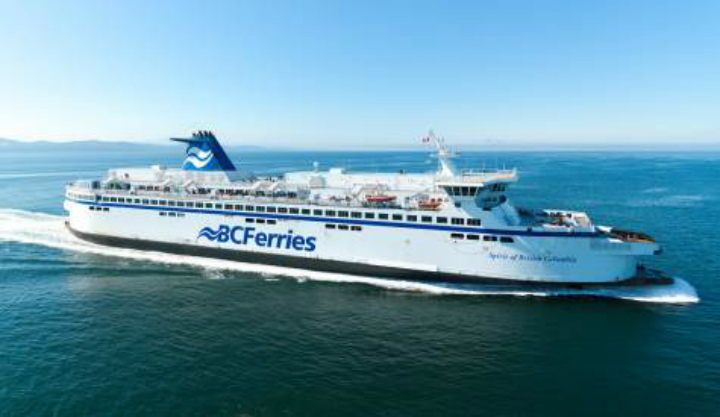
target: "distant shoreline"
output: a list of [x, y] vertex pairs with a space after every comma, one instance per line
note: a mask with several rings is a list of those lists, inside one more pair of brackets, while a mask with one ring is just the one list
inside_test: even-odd
[[[674, 143], [650, 144], [596, 144], [574, 145], [563, 143], [534, 144], [512, 143], [503, 145], [493, 144], [459, 144], [450, 147], [461, 152], [618, 152], [720, 152], [720, 140], [717, 144], [699, 143], [678, 144]], [[0, 138], [0, 151], [12, 150], [33, 151], [48, 151], [52, 150], [63, 151], [93, 152], [104, 151], [135, 152], [153, 150], [160, 151], [173, 148], [178, 145], [143, 142], [88, 140], [58, 141], [24, 141]], [[364, 147], [360, 146], [332, 147], [295, 147], [281, 146], [273, 147], [246, 145], [227, 145], [227, 149], [232, 151], [251, 152], [431, 152], [430, 147], [418, 145], [390, 145], [382, 147]]]

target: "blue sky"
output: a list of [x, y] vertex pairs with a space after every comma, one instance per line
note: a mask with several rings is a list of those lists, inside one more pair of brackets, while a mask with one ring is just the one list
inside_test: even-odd
[[478, 144], [491, 140], [507, 143], [608, 143], [720, 143], [720, 1], [367, 1], [109, 1], [0, 1], [0, 138], [64, 140], [95, 139], [153, 141], [210, 128], [228, 143], [306, 147], [379, 146], [414, 143], [430, 126], [455, 143]]

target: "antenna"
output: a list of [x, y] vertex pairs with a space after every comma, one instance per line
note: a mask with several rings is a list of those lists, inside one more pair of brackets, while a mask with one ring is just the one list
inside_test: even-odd
[[457, 175], [457, 171], [451, 159], [457, 155], [457, 154], [453, 152], [446, 146], [444, 138], [436, 136], [432, 129], [430, 129], [427, 136], [422, 139], [423, 143], [428, 143], [432, 142], [436, 148], [436, 156], [440, 162], [440, 166], [438, 172], [439, 176], [452, 177]]

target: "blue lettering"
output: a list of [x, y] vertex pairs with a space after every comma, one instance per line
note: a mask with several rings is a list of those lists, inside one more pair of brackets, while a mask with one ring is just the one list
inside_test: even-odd
[[238, 232], [243, 230], [243, 227], [239, 226], [234, 226], [236, 227], [233, 227], [230, 234], [230, 238], [233, 243], [238, 244], [242, 244], [243, 242], [237, 235]]
[[243, 237], [243, 244], [247, 244], [250, 239], [254, 237], [254, 234], [255, 228], [251, 227], [247, 227], [249, 228], [245, 228], [245, 231]]
[[229, 226], [223, 225], [218, 228], [217, 241], [221, 243], [226, 243], [229, 239], [229, 234], [230, 230]]
[[267, 242], [267, 234], [263, 232], [259, 232], [255, 237], [255, 242], [257, 246], [261, 247], [265, 247], [265, 246]]
[[302, 236], [296, 236], [292, 238], [292, 245], [293, 249], [300, 251], [304, 249], [305, 243], [305, 238]]
[[[219, 225], [216, 231], [211, 227], [205, 227], [200, 230], [197, 239], [204, 238], [210, 241], [221, 243], [231, 242], [238, 245], [247, 245], [250, 241], [259, 247], [263, 247], [301, 251], [312, 252], [316, 250], [316, 237], [308, 237], [300, 235], [293, 235], [293, 231], [289, 230], [287, 234], [270, 233], [270, 234], [257, 230], [253, 227]], [[568, 262], [563, 258], [559, 258], [554, 262]]]
[[315, 245], [316, 238], [314, 237], [308, 237], [305, 242], [306, 244], [305, 251], [312, 252], [316, 249], [316, 243]]

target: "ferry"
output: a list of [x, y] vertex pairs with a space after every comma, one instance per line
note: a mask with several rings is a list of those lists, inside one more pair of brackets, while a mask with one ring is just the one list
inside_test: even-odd
[[379, 173], [349, 172], [340, 167], [322, 171], [316, 162], [309, 171], [290, 172], [278, 177], [260, 177], [238, 170], [211, 131], [199, 131], [186, 138], [171, 138], [187, 147], [181, 169], [158, 165], [142, 168], [110, 169], [103, 179], [76, 181], [67, 185], [64, 207], [68, 214], [66, 226], [78, 238], [102, 245], [347, 274], [413, 280], [571, 285], [667, 283], [670, 279], [640, 264], [642, 258], [660, 254], [660, 246], [647, 234], [593, 224], [586, 212], [518, 207], [508, 198], [508, 191], [518, 180], [517, 170], [459, 170], [455, 163], [456, 154], [447, 147], [444, 140], [431, 133], [422, 141], [433, 145], [438, 161], [437, 171], [424, 173]]

